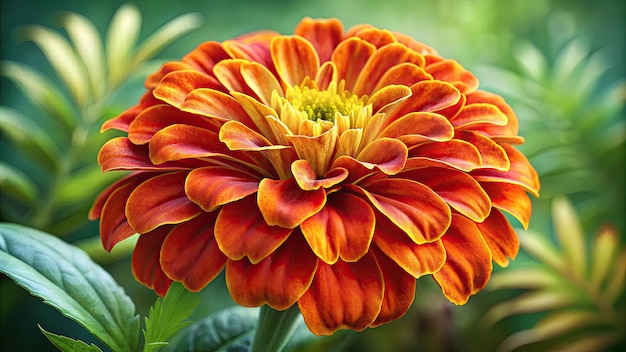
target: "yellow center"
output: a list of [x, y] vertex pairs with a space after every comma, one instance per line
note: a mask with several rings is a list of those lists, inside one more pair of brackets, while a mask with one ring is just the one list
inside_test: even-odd
[[347, 116], [354, 112], [362, 109], [364, 105], [363, 100], [346, 90], [339, 93], [333, 90], [327, 90], [319, 91], [316, 89], [305, 87], [294, 86], [287, 89], [285, 100], [292, 105], [294, 109], [303, 113], [307, 119], [314, 121], [321, 120], [334, 122], [337, 112], [343, 116]]

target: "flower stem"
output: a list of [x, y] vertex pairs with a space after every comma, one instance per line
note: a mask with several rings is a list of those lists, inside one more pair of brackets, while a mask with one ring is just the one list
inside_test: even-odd
[[293, 306], [283, 311], [278, 311], [273, 309], [266, 305], [262, 306], [260, 310], [256, 332], [249, 352], [280, 352], [286, 345], [295, 330], [300, 313], [295, 303]]

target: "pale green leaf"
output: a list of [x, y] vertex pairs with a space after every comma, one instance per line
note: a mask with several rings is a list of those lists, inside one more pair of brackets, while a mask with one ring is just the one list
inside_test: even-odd
[[0, 130], [4, 135], [10, 139], [21, 149], [25, 150], [34, 149], [31, 154], [35, 157], [37, 161], [44, 162], [49, 165], [55, 165], [62, 154], [58, 146], [52, 138], [50, 134], [32, 120], [15, 109], [5, 106], [0, 106]]
[[516, 315], [540, 312], [567, 306], [577, 301], [576, 298], [566, 293], [566, 291], [559, 292], [553, 291], [530, 291], [521, 294], [509, 300], [497, 304], [489, 309], [483, 318], [483, 323], [490, 326], [500, 321], [505, 318]]
[[186, 290], [182, 284], [174, 281], [163, 299], [159, 298], [149, 312], [149, 316], [145, 320], [146, 329], [144, 331], [145, 342], [144, 347], [144, 352], [156, 350], [160, 347], [167, 345], [167, 340], [179, 330], [191, 323], [185, 321], [193, 312], [195, 308], [200, 301], [200, 297], [197, 293], [193, 293]]
[[0, 66], [2, 69], [2, 74], [16, 85], [30, 102], [63, 124], [68, 130], [72, 130], [75, 126], [76, 122], [76, 116], [67, 100], [56, 85], [51, 82], [48, 78], [33, 68], [17, 62], [7, 61], [1, 61]]
[[521, 67], [526, 73], [536, 81], [540, 81], [545, 77], [545, 73], [548, 65], [545, 57], [533, 44], [527, 41], [521, 41], [514, 49], [514, 55]]
[[102, 173], [100, 166], [94, 162], [93, 163], [73, 172], [70, 177], [66, 178], [59, 185], [54, 196], [54, 204], [60, 206], [87, 201], [91, 202], [100, 191], [120, 177], [120, 174], [110, 173]]
[[608, 227], [604, 227], [598, 234], [595, 239], [592, 247], [591, 268], [589, 279], [590, 284], [596, 291], [600, 291], [605, 281], [611, 272], [612, 266], [615, 262], [616, 257], [619, 247], [617, 236], [613, 228]]
[[566, 272], [568, 268], [567, 264], [564, 260], [561, 255], [549, 241], [544, 237], [542, 235], [532, 231], [520, 231], [518, 236], [520, 241], [521, 247], [527, 252], [541, 262], [546, 264], [553, 269], [559, 272]]
[[137, 243], [139, 236], [140, 235], [136, 234], [123, 240], [114, 246], [110, 253], [104, 249], [101, 238], [97, 235], [76, 241], [75, 245], [84, 251], [96, 262], [104, 264], [114, 262], [127, 257], [131, 254]]
[[100, 348], [93, 344], [87, 345], [85, 342], [49, 332], [39, 326], [39, 327], [42, 332], [50, 342], [60, 350], [66, 352], [103, 352]]
[[142, 22], [141, 14], [135, 5], [127, 3], [122, 5], [115, 13], [109, 25], [106, 37], [106, 52], [109, 83], [111, 89], [115, 88], [122, 80], [126, 74], [131, 59], [130, 54], [137, 44]]
[[603, 351], [608, 350], [608, 348], [617, 344], [625, 338], [620, 331], [603, 331], [601, 332], [596, 332], [584, 334], [583, 337], [577, 336], [577, 338], [567, 342], [559, 344], [553, 347], [553, 351], [564, 352], [596, 351]]
[[84, 106], [87, 101], [89, 91], [89, 82], [85, 72], [85, 68], [79, 61], [74, 50], [67, 39], [59, 33], [47, 28], [36, 25], [28, 25], [24, 30], [26, 36], [40, 48], [55, 71], [65, 84], [76, 102], [80, 106]]
[[178, 16], [161, 27], [142, 42], [137, 51], [133, 60], [133, 67], [145, 61], [150, 59], [165, 47], [178, 38], [189, 32], [198, 28], [202, 24], [203, 20], [201, 15], [197, 13], [189, 13]]
[[65, 316], [77, 322], [114, 351], [134, 351], [137, 344], [139, 328], [139, 317], [135, 313], [135, 305], [106, 270], [94, 263], [84, 252], [54, 236], [20, 225], [5, 223], [0, 223], [0, 271], [35, 296], [41, 298], [47, 304], [58, 310]]
[[587, 44], [583, 38], [575, 38], [565, 45], [559, 52], [554, 62], [554, 79], [561, 84], [569, 77], [573, 74], [575, 69], [587, 58], [590, 52], [588, 42]]
[[619, 256], [615, 261], [614, 266], [614, 271], [604, 292], [604, 297], [607, 302], [615, 302], [619, 297], [623, 295], [624, 291], [626, 288], [626, 251], [622, 251]]
[[586, 277], [586, 270], [587, 264], [585, 238], [583, 232], [582, 227], [578, 218], [576, 211], [570, 201], [562, 197], [556, 197], [552, 203], [552, 214], [556, 235], [562, 247], [564, 256], [568, 267], [573, 274], [578, 278], [582, 278]]
[[67, 13], [64, 17], [63, 21], [68, 34], [78, 54], [86, 69], [86, 72], [89, 78], [93, 100], [98, 100], [104, 92], [106, 75], [102, 39], [99, 32], [92, 22], [83, 16], [77, 13]]
[[549, 286], [561, 284], [562, 281], [557, 279], [557, 277], [549, 272], [540, 268], [532, 268], [521, 268], [507, 271], [498, 275], [494, 275], [489, 282], [487, 287], [489, 290], [512, 289], [535, 289], [544, 288]]
[[254, 329], [258, 316], [258, 309], [254, 309], [237, 306], [233, 306], [210, 315], [210, 316], [191, 325], [180, 332], [164, 350], [169, 352], [196, 351], [247, 351], [249, 344], [254, 333]]
[[30, 177], [19, 169], [5, 162], [0, 162], [0, 189], [3, 194], [9, 195], [26, 203], [32, 205], [37, 201], [37, 186], [30, 178]]

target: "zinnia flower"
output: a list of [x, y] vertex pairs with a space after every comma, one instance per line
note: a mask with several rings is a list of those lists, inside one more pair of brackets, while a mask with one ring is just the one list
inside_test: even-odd
[[330, 334], [339, 329], [361, 330], [396, 320], [408, 310], [415, 296], [416, 279], [430, 273], [450, 301], [461, 305], [488, 283], [493, 261], [504, 267], [518, 252], [518, 238], [502, 212], [507, 211], [527, 227], [532, 206], [527, 192], [538, 196], [539, 184], [536, 172], [514, 145], [522, 143], [515, 114], [501, 97], [478, 89], [478, 79], [455, 61], [441, 57], [433, 49], [402, 34], [361, 24], [345, 32], [340, 21], [304, 19], [296, 26], [294, 36], [262, 31], [224, 42], [205, 42], [179, 61], [166, 63], [145, 81], [147, 90], [139, 104], [105, 123], [102, 130], [117, 129], [128, 134], [108, 141], [99, 152], [101, 169], [134, 171], [101, 193], [91, 210], [91, 218], [99, 218], [103, 245], [107, 250], [137, 232], [140, 236], [132, 256], [132, 269], [136, 279], [162, 296], [174, 280], [193, 292], [205, 288], [224, 268], [227, 287], [234, 301], [243, 306], [267, 305], [279, 311], [297, 304], [309, 329], [316, 334]]

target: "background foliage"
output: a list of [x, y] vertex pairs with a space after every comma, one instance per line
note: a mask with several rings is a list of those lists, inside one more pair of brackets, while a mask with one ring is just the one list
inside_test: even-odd
[[[403, 32], [436, 48], [444, 56], [454, 58], [481, 78], [481, 87], [503, 95], [516, 111], [526, 143], [522, 148], [541, 175], [542, 197], [536, 201], [529, 231], [520, 233], [524, 247], [518, 258], [507, 271], [496, 270], [491, 287], [473, 298], [463, 307], [450, 306], [429, 278], [419, 279], [415, 304], [406, 316], [391, 324], [361, 333], [341, 332], [328, 339], [318, 340], [311, 350], [374, 351], [428, 351], [471, 351], [546, 348], [580, 335], [602, 336], [605, 332], [621, 332], [622, 339], [601, 348], [608, 350], [622, 350], [625, 335], [623, 281], [614, 294], [614, 305], [602, 308], [605, 319], [598, 325], [556, 330], [543, 346], [524, 338], [545, 330], [550, 321], [572, 321], [572, 304], [517, 312], [507, 304], [536, 290], [551, 297], [564, 285], [579, 298], [590, 297], [584, 282], [599, 283], [597, 265], [607, 267], [601, 273], [623, 280], [625, 231], [625, 85], [626, 5], [622, 0], [579, 1], [557, 0], [437, 0], [328, 0], [308, 1], [286, 0], [193, 1], [135, 0], [142, 17], [127, 25], [138, 26], [138, 44], [114, 49], [109, 58], [128, 61], [126, 66], [97, 61], [89, 50], [74, 49], [85, 61], [82, 67], [46, 47], [59, 36], [77, 41], [90, 30], [74, 32], [67, 29], [68, 18], [84, 18], [93, 22], [97, 34], [105, 38], [112, 16], [124, 1], [33, 0], [20, 2], [1, 0], [0, 151], [0, 221], [16, 222], [49, 232], [80, 246], [106, 267], [137, 304], [137, 312], [146, 317], [156, 296], [133, 281], [126, 249], [122, 248], [113, 256], [101, 253], [96, 223], [87, 222], [86, 213], [95, 193], [117, 175], [100, 175], [95, 160], [100, 145], [112, 135], [98, 133], [100, 123], [134, 104], [141, 94], [143, 77], [163, 61], [179, 58], [205, 40], [223, 40], [257, 29], [272, 29], [288, 34], [302, 17], [337, 17], [348, 27], [362, 22]], [[3, 276], [0, 280], [0, 350], [27, 350], [51, 350], [51, 346], [36, 325], [55, 326], [54, 332], [98, 344], [79, 326], [67, 320]], [[191, 318], [198, 319], [232, 304], [221, 277], [202, 292], [203, 299]], [[161, 42], [162, 51], [136, 49], [169, 21], [189, 12], [199, 13], [204, 21], [193, 15], [166, 32], [180, 31], [180, 39]], [[611, 257], [607, 265], [568, 257], [568, 237], [592, 257]], [[579, 222], [580, 228], [558, 226], [560, 208], [553, 204], [568, 204], [561, 195], [571, 201], [570, 221]], [[578, 282], [554, 266], [555, 259], [582, 266]], [[524, 286], [506, 284], [522, 270], [543, 272]], [[536, 237], [555, 248], [546, 257], [533, 252]], [[611, 225], [614, 240], [608, 248], [605, 243], [607, 224]], [[41, 42], [32, 41], [33, 32], [39, 31]], [[90, 78], [85, 82], [76, 79], [82, 73]], [[540, 280], [547, 275], [559, 284]], [[103, 51], [113, 46], [103, 39]], [[127, 51], [135, 54], [129, 57], [117, 55]], [[67, 16], [68, 10], [84, 17]], [[32, 82], [30, 86], [19, 86], [24, 80]], [[584, 315], [596, 308], [586, 306]]]

